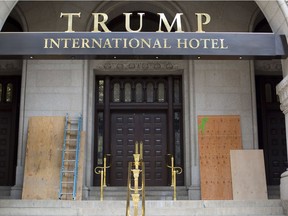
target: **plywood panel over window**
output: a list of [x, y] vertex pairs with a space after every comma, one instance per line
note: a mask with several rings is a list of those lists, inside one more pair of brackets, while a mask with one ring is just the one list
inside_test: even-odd
[[232, 199], [232, 187], [230, 157], [230, 150], [235, 149], [242, 149], [240, 118], [239, 116], [198, 116], [198, 135], [200, 159], [201, 194], [201, 198], [204, 200], [227, 200]]
[[[60, 176], [61, 162], [64, 131], [65, 117], [31, 117], [29, 120], [27, 145], [25, 163], [22, 199], [58, 199]], [[82, 184], [84, 153], [85, 132], [81, 132], [80, 154], [78, 174], [77, 191], [77, 200], [81, 199], [82, 195]]]

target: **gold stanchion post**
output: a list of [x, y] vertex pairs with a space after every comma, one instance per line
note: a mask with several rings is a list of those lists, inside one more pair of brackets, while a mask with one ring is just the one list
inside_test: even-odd
[[110, 154], [106, 154], [104, 157], [103, 162], [103, 166], [97, 166], [94, 170], [95, 173], [100, 175], [100, 200], [103, 201], [104, 197], [104, 187], [107, 187], [106, 182], [106, 177], [107, 169], [111, 167], [109, 166], [111, 165], [107, 166], [107, 156], [111, 156]]
[[170, 156], [171, 164], [172, 165], [167, 165], [167, 167], [171, 169], [171, 187], [173, 187], [173, 200], [175, 201], [177, 198], [177, 193], [176, 195], [177, 191], [176, 189], [177, 185], [177, 181], [176, 178], [177, 174], [181, 174], [183, 170], [182, 169], [181, 167], [176, 167], [174, 164], [174, 159], [173, 155], [169, 154], [167, 155]]
[[[143, 158], [143, 144], [141, 141], [140, 146], [140, 152], [139, 149], [139, 144], [137, 141], [135, 144], [135, 153], [133, 154], [134, 160], [134, 162], [129, 162], [128, 177], [128, 190], [127, 199], [126, 212], [126, 216], [130, 216], [130, 207], [129, 203], [130, 199], [130, 191], [134, 191], [131, 195], [134, 207], [134, 216], [138, 216], [139, 211], [139, 207], [140, 195], [139, 191], [142, 191], [142, 211], [141, 215], [144, 216], [145, 214], [145, 194], [144, 196], [145, 185], [144, 180], [145, 182], [145, 176], [143, 176], [144, 172], [145, 174], [144, 167], [144, 163], [142, 162]], [[134, 188], [132, 188], [130, 181], [131, 181], [130, 174], [131, 176], [131, 171], [133, 175], [133, 184]], [[139, 189], [139, 182], [140, 174], [142, 175], [142, 180], [141, 186]], [[134, 165], [132, 170], [132, 164]]]

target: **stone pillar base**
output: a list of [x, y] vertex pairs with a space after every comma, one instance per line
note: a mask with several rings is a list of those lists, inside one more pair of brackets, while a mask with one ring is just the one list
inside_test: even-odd
[[83, 186], [82, 191], [82, 200], [88, 200], [89, 194], [89, 188], [87, 186]]
[[288, 170], [286, 171], [283, 173], [282, 172], [280, 183], [280, 196], [281, 200], [288, 200]]
[[22, 188], [23, 190], [22, 186], [18, 186], [16, 185], [12, 187], [11, 190], [11, 199], [22, 199]]
[[188, 196], [189, 200], [200, 200], [201, 198], [201, 192], [200, 187], [196, 186], [192, 186], [188, 188]]

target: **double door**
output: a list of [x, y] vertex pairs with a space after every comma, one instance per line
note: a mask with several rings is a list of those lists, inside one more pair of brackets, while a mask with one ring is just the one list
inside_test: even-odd
[[123, 186], [127, 185], [127, 178], [128, 162], [133, 162], [133, 154], [135, 151], [135, 142], [143, 141], [143, 159], [145, 163], [145, 184], [148, 186], [160, 186], [167, 185], [167, 170], [165, 158], [167, 153], [167, 118], [165, 112], [113, 112], [111, 115], [111, 154], [110, 185], [113, 186]]

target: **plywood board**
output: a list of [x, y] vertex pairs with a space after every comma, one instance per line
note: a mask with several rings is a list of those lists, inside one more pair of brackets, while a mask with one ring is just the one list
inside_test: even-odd
[[230, 164], [230, 149], [242, 149], [240, 117], [238, 116], [198, 116], [198, 136], [200, 160], [201, 195], [201, 198], [205, 200], [227, 200], [232, 199], [232, 182]]
[[[27, 145], [25, 162], [23, 186], [22, 199], [58, 199], [61, 163], [63, 141], [64, 139], [64, 131], [65, 117], [31, 117], [29, 120]], [[85, 141], [85, 132], [81, 132], [81, 146], [79, 166], [77, 198], [81, 200], [82, 192], [84, 149]]]
[[266, 179], [264, 161], [263, 150], [233, 150], [230, 152], [231, 156], [231, 168], [232, 176], [233, 198], [235, 200], [264, 200], [268, 199], [267, 192]]
[[65, 117], [31, 117], [29, 120], [27, 145], [26, 152], [23, 188], [22, 199], [58, 199], [61, 159], [61, 153], [63, 142], [64, 129]]

